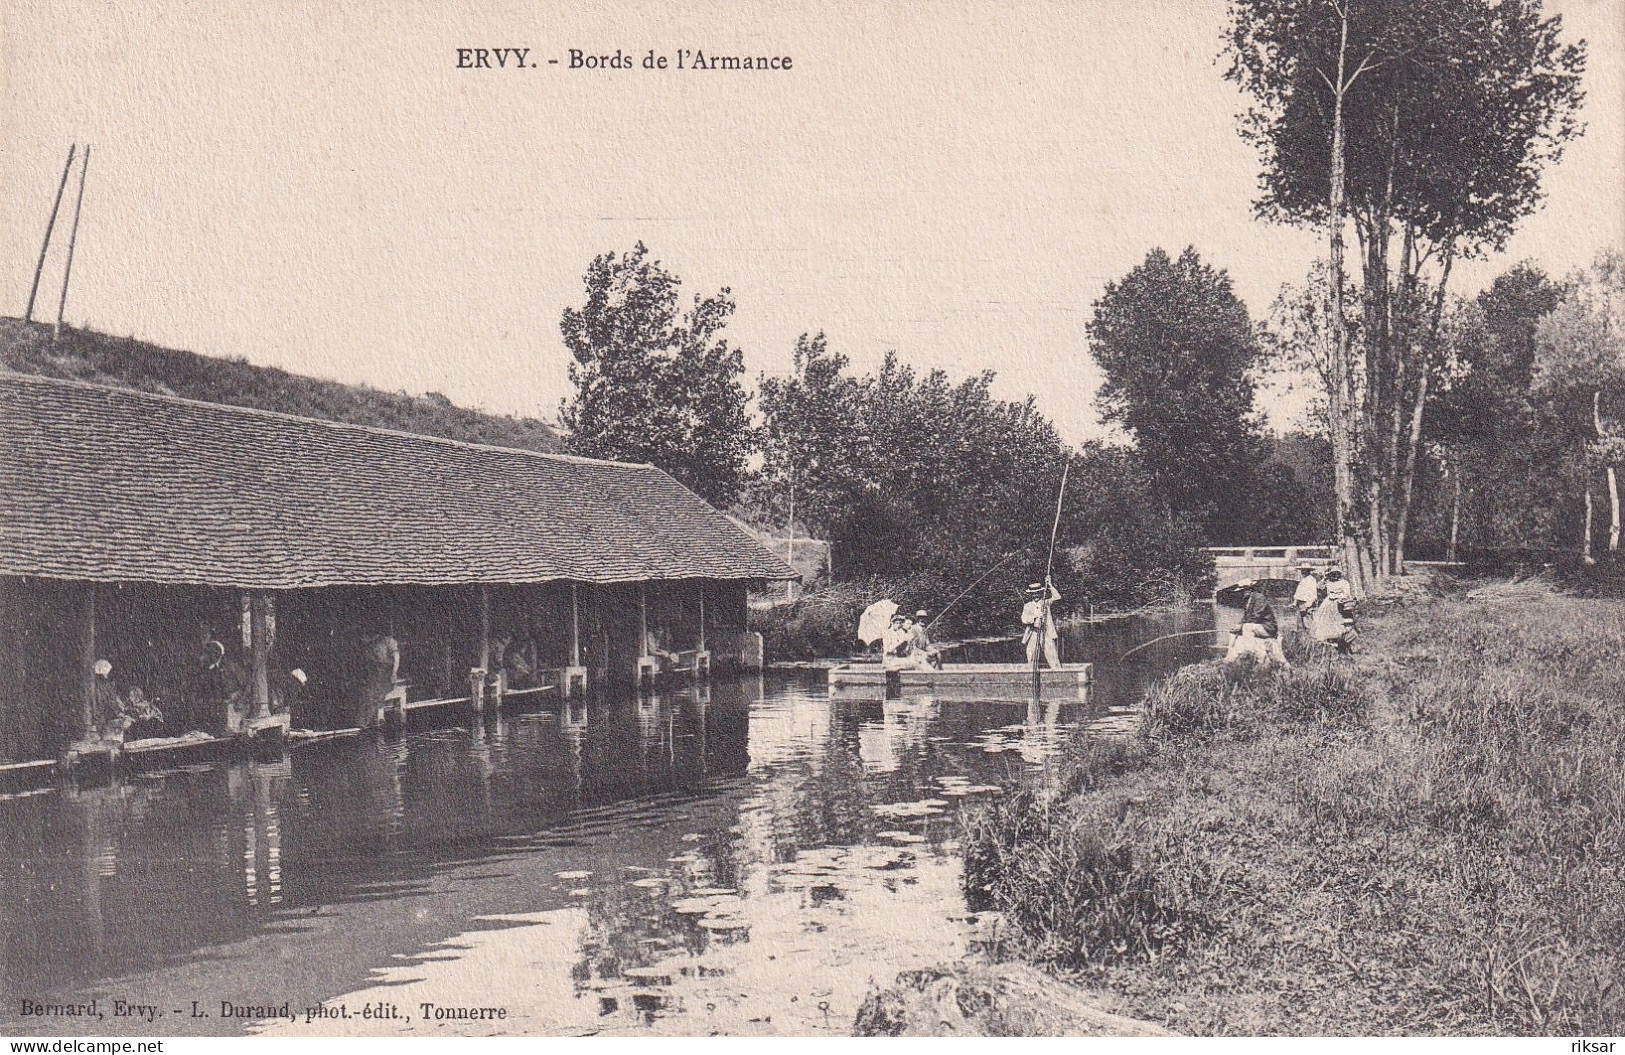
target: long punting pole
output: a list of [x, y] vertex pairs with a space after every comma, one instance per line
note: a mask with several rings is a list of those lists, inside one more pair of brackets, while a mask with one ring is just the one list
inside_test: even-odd
[[92, 147], [88, 143], [81, 163], [80, 178], [73, 220], [67, 252], [64, 274], [53, 336], [53, 339], [59, 338], [61, 332], [72, 267], [84, 192], [86, 175]]
[[1058, 535], [1058, 527], [1070, 465], [1069, 457], [1063, 466], [1063, 475], [1059, 490], [1054, 518], [1043, 586], [1045, 591], [1042, 610], [1043, 620], [1039, 628], [1040, 636], [1032, 653], [1033, 699], [1040, 699], [1042, 695], [1039, 662], [1039, 652], [1043, 650], [1049, 632], [1050, 610], [1048, 601], [1049, 585], [1052, 573], [1054, 549]]
[[50, 215], [35, 271], [24, 317], [25, 322], [32, 322], [32, 314], [50, 242], [66, 184], [76, 153], [76, 143], [70, 148]]
[[1070, 465], [1070, 459], [1068, 459], [1063, 468], [1063, 476], [1060, 486], [1055, 513], [1052, 525], [1052, 531], [1046, 568], [1046, 582], [1051, 576], [1053, 564], [1053, 556], [1058, 535], [1058, 528]]

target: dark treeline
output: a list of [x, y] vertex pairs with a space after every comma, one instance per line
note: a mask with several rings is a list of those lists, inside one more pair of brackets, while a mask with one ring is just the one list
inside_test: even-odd
[[1045, 573], [1052, 529], [1057, 529], [1053, 576], [1071, 611], [1122, 609], [1188, 599], [1212, 566], [1202, 547], [1255, 541], [1308, 543], [1326, 530], [1313, 501], [1320, 449], [1311, 441], [1266, 438], [1255, 405], [1255, 378], [1266, 349], [1225, 273], [1204, 263], [1193, 248], [1172, 259], [1159, 249], [1100, 297], [1089, 330], [1092, 354], [1107, 379], [1100, 400], [1104, 419], [1122, 426], [1132, 443], [1067, 446], [1030, 396], [1017, 402], [994, 397], [992, 370], [955, 380], [940, 370], [919, 372], [891, 352], [874, 373], [859, 373], [823, 333], [806, 333], [797, 342], [789, 375], [758, 378], [757, 421], [747, 422], [743, 360], [720, 336], [733, 305], [727, 289], [681, 306], [678, 280], [640, 244], [627, 254], [606, 253], [585, 274], [585, 306], [567, 309], [562, 320], [578, 394], [561, 408], [574, 451], [653, 461], [708, 498], [760, 526], [821, 537], [833, 543], [833, 578], [850, 594], [828, 621], [845, 625], [850, 606], [883, 593], [933, 609], [986, 576], [957, 607], [948, 627], [962, 633], [1008, 626], [1021, 587]]
[[[1617, 556], [1620, 536], [1617, 467], [1623, 452], [1617, 423], [1625, 410], [1625, 291], [1619, 254], [1611, 252], [1558, 280], [1527, 261], [1508, 269], [1477, 295], [1445, 302], [1433, 357], [1433, 382], [1422, 410], [1413, 499], [1405, 530], [1408, 554], [1419, 559], [1462, 561], [1488, 570], [1549, 563], [1573, 563], [1583, 568]], [[1288, 287], [1277, 302], [1268, 333], [1280, 368], [1304, 367], [1318, 355], [1325, 272], [1317, 270], [1302, 287]], [[1310, 482], [1316, 508], [1333, 507], [1327, 472], [1299, 477]], [[1352, 338], [1358, 343], [1361, 333], [1351, 313]]]
[[[1072, 612], [1120, 610], [1189, 599], [1211, 568], [1205, 546], [1334, 543], [1336, 494], [1325, 402], [1315, 404], [1302, 431], [1270, 436], [1256, 405], [1256, 386], [1273, 373], [1316, 374], [1325, 346], [1325, 267], [1283, 290], [1267, 320], [1254, 321], [1224, 273], [1189, 247], [1176, 257], [1158, 249], [1102, 291], [1087, 326], [1088, 352], [1105, 378], [1096, 403], [1103, 421], [1120, 427], [1128, 442], [1067, 446], [1031, 397], [1013, 402], [994, 397], [992, 370], [955, 380], [942, 371], [919, 372], [891, 352], [873, 373], [860, 373], [824, 333], [802, 334], [786, 376], [760, 376], [752, 421], [742, 355], [721, 336], [734, 305], [727, 290], [680, 305], [680, 282], [640, 244], [629, 254], [600, 256], [586, 272], [587, 304], [563, 315], [578, 395], [562, 407], [575, 451], [658, 463], [712, 501], [765, 529], [820, 537], [833, 544], [833, 578], [847, 593], [828, 619], [833, 633], [859, 601], [885, 593], [931, 609], [985, 575], [948, 624], [959, 632], [1007, 626], [1021, 585], [1043, 575], [1063, 469], [1069, 466], [1053, 575]], [[1443, 299], [1407, 524], [1412, 555], [1433, 559], [1615, 552], [1621, 536], [1613, 420], [1625, 394], [1619, 259], [1611, 255], [1559, 282], [1528, 263], [1513, 267], [1473, 299]], [[1361, 341], [1360, 307], [1349, 303], [1350, 340]]]

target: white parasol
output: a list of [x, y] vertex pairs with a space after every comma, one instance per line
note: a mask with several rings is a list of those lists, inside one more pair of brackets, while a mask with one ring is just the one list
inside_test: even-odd
[[862, 614], [858, 623], [857, 636], [863, 643], [872, 645], [880, 640], [898, 609], [898, 604], [887, 598], [870, 605]]

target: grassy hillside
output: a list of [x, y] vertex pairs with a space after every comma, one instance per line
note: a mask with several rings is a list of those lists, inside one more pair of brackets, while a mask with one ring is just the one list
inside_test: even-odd
[[65, 329], [60, 341], [52, 342], [50, 326], [0, 317], [0, 368], [23, 373], [78, 380], [225, 404], [434, 435], [452, 439], [542, 451], [562, 451], [563, 443], [551, 428], [539, 420], [492, 415], [457, 406], [438, 394], [415, 396], [306, 377], [275, 368], [252, 365], [239, 358], [220, 359], [84, 330]]

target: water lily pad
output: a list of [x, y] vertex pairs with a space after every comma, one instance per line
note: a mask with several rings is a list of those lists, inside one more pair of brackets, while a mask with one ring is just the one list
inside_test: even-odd
[[889, 839], [896, 842], [907, 843], [920, 843], [925, 841], [925, 837], [917, 834], [904, 831], [884, 831], [875, 834], [877, 838]]
[[708, 917], [697, 922], [699, 926], [709, 931], [722, 932], [748, 930], [750, 925], [746, 922], [741, 920]]
[[582, 880], [591, 877], [593, 872], [585, 870], [573, 870], [571, 871], [563, 871], [555, 873], [555, 877], [562, 880]]

